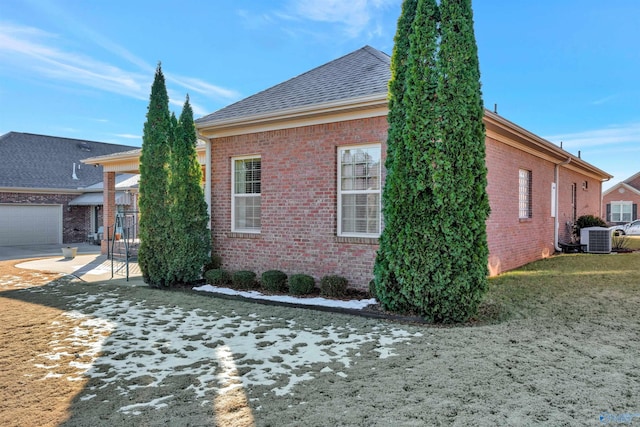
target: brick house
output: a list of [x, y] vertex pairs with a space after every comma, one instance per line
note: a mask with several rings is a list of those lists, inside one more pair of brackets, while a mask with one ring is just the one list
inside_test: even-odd
[[604, 217], [605, 221], [611, 225], [618, 225], [630, 222], [638, 219], [638, 205], [640, 202], [640, 171], [638, 173], [604, 191], [602, 201]]
[[[347, 278], [352, 286], [364, 288], [370, 280], [383, 221], [380, 215], [387, 133], [387, 86], [390, 75], [390, 56], [373, 48], [365, 47], [196, 120], [197, 131], [207, 143], [208, 171], [210, 178], [211, 221], [214, 251], [221, 256], [224, 269], [252, 269], [258, 273], [271, 269], [279, 269], [289, 273], [306, 273], [318, 278], [327, 274], [338, 274]], [[601, 184], [612, 176], [489, 110], [485, 112], [488, 190], [492, 213], [487, 222], [490, 273], [494, 275], [550, 255], [558, 249], [558, 244], [570, 239], [567, 225], [583, 214], [600, 215]]]
[[103, 177], [102, 168], [82, 164], [80, 160], [93, 156], [125, 151], [133, 147], [91, 141], [15, 132], [10, 132], [0, 137], [0, 245], [57, 244], [80, 242], [87, 240], [89, 233], [96, 232], [102, 220], [101, 213], [102, 197], [91, 197], [83, 194], [92, 191], [91, 186], [100, 182]]

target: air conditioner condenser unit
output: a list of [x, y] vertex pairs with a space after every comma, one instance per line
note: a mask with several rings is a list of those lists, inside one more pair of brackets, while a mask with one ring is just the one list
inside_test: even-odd
[[580, 243], [583, 245], [587, 244], [586, 252], [591, 253], [611, 253], [611, 230], [604, 227], [587, 227], [580, 230]]

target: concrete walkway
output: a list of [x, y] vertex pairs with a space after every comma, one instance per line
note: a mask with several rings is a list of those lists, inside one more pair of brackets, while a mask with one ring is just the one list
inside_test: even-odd
[[[17, 264], [15, 267], [46, 272], [61, 273], [74, 276], [84, 281], [89, 282], [107, 281], [113, 279], [122, 279], [126, 278], [126, 273], [123, 266], [118, 272], [118, 264], [113, 264], [114, 272], [112, 275], [112, 262], [105, 255], [93, 254], [91, 255], [79, 255], [72, 259], [67, 259], [61, 256], [50, 258], [42, 258]], [[140, 270], [137, 263], [130, 262], [129, 267], [129, 280], [141, 278]]]

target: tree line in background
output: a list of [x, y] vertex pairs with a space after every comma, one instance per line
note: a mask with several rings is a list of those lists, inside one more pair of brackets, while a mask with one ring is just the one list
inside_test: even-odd
[[169, 111], [169, 99], [161, 66], [158, 65], [152, 87], [146, 121], [144, 125], [139, 184], [140, 234], [139, 264], [145, 283], [153, 287], [168, 287], [195, 282], [201, 278], [203, 265], [209, 260], [211, 238], [208, 226], [209, 217], [202, 187], [202, 172], [196, 152], [197, 135], [193, 118], [193, 112], [187, 97], [179, 119]]
[[488, 248], [485, 223], [490, 211], [486, 185], [484, 112], [480, 86], [480, 73], [470, 0], [408, 0], [404, 0], [399, 20], [391, 62], [392, 76], [389, 85], [389, 124], [386, 165], [387, 173], [383, 194], [384, 227], [374, 269], [376, 293], [384, 309], [399, 312], [411, 312], [437, 322], [464, 322], [475, 314], [487, 287]]

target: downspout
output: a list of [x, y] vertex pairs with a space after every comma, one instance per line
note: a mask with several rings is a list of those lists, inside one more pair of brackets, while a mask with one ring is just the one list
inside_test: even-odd
[[568, 157], [565, 161], [555, 164], [554, 172], [555, 176], [554, 178], [556, 187], [555, 190], [555, 201], [554, 224], [554, 247], [556, 251], [561, 252], [562, 250], [559, 246], [559, 168], [570, 163], [571, 161], [571, 157]]

